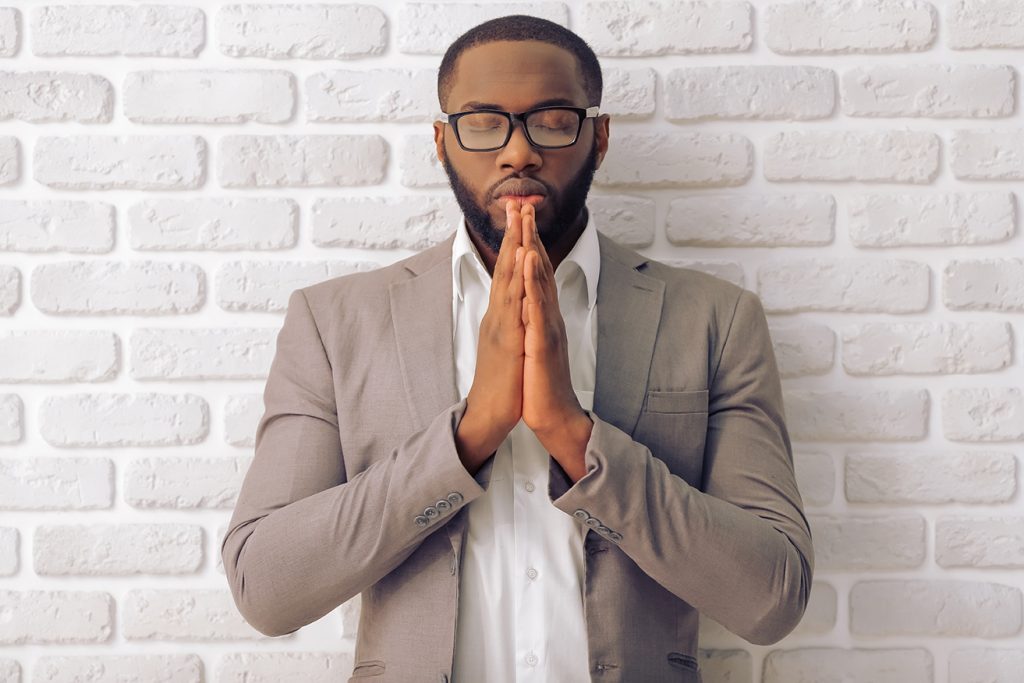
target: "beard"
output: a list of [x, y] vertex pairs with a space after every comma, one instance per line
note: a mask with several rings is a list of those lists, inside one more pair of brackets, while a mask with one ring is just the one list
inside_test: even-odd
[[[537, 233], [546, 250], [550, 250], [575, 223], [584, 207], [597, 166], [597, 142], [593, 139], [590, 151], [582, 167], [570, 180], [562, 193], [547, 196], [553, 207], [553, 216], [549, 224], [544, 224], [538, 218]], [[504, 237], [504, 230], [495, 226], [490, 213], [477, 202], [471, 191], [445, 156], [442, 163], [454, 195], [466, 219], [468, 229], [497, 255]], [[501, 182], [510, 179], [505, 177]]]

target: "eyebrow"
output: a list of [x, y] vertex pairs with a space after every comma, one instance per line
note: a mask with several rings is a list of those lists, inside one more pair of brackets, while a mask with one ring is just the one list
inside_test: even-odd
[[[562, 97], [546, 99], [535, 103], [528, 109], [533, 109], [541, 107], [563, 105], [576, 107], [578, 105], [570, 99]], [[484, 103], [475, 101], [471, 101], [464, 104], [459, 111], [485, 109], [491, 109], [504, 110], [500, 105], [492, 103]]]

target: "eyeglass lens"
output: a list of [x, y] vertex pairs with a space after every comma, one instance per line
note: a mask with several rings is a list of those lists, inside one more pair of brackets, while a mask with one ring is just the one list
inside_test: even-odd
[[[570, 109], [546, 109], [529, 113], [526, 118], [526, 125], [529, 137], [536, 145], [553, 146], [566, 146], [572, 144], [578, 132], [579, 124], [579, 117], [576, 112]], [[462, 144], [468, 149], [492, 149], [503, 144], [508, 133], [510, 122], [508, 117], [490, 112], [473, 112], [460, 117], [458, 121], [458, 131]]]

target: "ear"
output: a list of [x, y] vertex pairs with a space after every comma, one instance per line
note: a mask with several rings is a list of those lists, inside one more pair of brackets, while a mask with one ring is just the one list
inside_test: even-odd
[[599, 168], [605, 157], [608, 149], [609, 137], [609, 127], [610, 117], [606, 114], [601, 114], [595, 121], [595, 134], [597, 149], [597, 168]]
[[434, 138], [436, 153], [438, 160], [443, 162], [445, 160], [444, 137], [444, 123], [437, 121], [433, 122]]

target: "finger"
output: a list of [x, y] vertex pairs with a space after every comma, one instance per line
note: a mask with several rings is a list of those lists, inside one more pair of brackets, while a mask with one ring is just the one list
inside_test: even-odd
[[544, 293], [544, 289], [540, 280], [540, 257], [536, 250], [529, 250], [525, 255], [524, 283], [526, 299], [532, 303], [538, 303], [543, 301], [545, 297]]
[[545, 269], [553, 278], [554, 270], [545, 247], [543, 243], [537, 235], [536, 228], [536, 220], [535, 207], [532, 205], [529, 206], [529, 216], [532, 223], [536, 246], [542, 257], [543, 261], [543, 265]]
[[517, 307], [517, 314], [525, 295], [525, 287], [523, 275], [526, 251], [524, 247], [520, 246], [516, 248], [514, 259], [514, 268], [512, 276], [507, 289], [508, 296], [506, 300], [509, 304]]
[[511, 277], [514, 266], [514, 251], [521, 243], [521, 220], [513, 219], [510, 204], [506, 208], [506, 227], [499, 250], [492, 277], [495, 284], [506, 284]]

